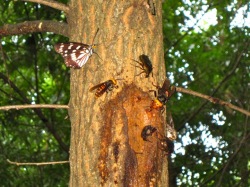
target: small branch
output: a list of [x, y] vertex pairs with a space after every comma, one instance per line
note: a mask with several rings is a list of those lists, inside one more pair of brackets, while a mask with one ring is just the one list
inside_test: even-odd
[[69, 108], [68, 105], [63, 105], [47, 104], [32, 104], [28, 105], [28, 104], [26, 105], [16, 105], [6, 106], [2, 106], [1, 105], [0, 110], [6, 110], [15, 109], [17, 110], [31, 108], [47, 108], [62, 109], [67, 109]]
[[[213, 90], [213, 92], [209, 95], [214, 96], [216, 94], [223, 84], [231, 78], [235, 72], [237, 68], [242, 60], [244, 52], [245, 53], [246, 53], [249, 47], [250, 43], [248, 40], [243, 46], [244, 46], [243, 50], [240, 51], [239, 54], [236, 55], [236, 61], [235, 61], [233, 66], [231, 70], [227, 73], [219, 83]], [[185, 117], [185, 119], [180, 123], [182, 124], [178, 131], [182, 129], [188, 121], [190, 121], [205, 107], [208, 102], [209, 101], [204, 101], [199, 107], [195, 109], [195, 110], [189, 117]]]
[[229, 167], [233, 165], [232, 162], [232, 160], [233, 162], [235, 158], [241, 149], [243, 145], [243, 144], [247, 142], [247, 138], [248, 139], [250, 134], [247, 134], [249, 135], [245, 137], [245, 135], [242, 139], [238, 145], [238, 147], [234, 152], [229, 158], [226, 164], [224, 164], [222, 171], [221, 175], [220, 173], [219, 181], [217, 183], [216, 187], [220, 187], [221, 185], [222, 180], [224, 176], [224, 175]]
[[[44, 114], [40, 108], [38, 108], [33, 109], [33, 110], [40, 119], [45, 125], [48, 129], [51, 134], [52, 132], [52, 134], [60, 146], [67, 154], [69, 153], [69, 149], [68, 147], [63, 141], [61, 137], [55, 129], [53, 123], [50, 123], [49, 121]], [[4, 83], [9, 84], [9, 85], [16, 93], [18, 95], [22, 98], [23, 102], [28, 104], [31, 103], [31, 102], [21, 90], [16, 86], [14, 82], [13, 82], [7, 77], [2, 73], [0, 71], [0, 78]]]
[[51, 32], [62, 35], [67, 37], [69, 36], [68, 29], [68, 25], [65, 23], [61, 23], [57, 21], [41, 20], [43, 21], [26, 21], [21, 23], [13, 24], [6, 24], [1, 27], [0, 28], [0, 36], [4, 36], [15, 35], [25, 34], [37, 32]]
[[220, 105], [229, 107], [233, 109], [249, 116], [250, 116], [250, 112], [236, 106], [228, 102], [226, 102], [217, 98], [213, 97], [203, 94], [187, 89], [179, 87], [176, 87], [176, 91], [178, 92], [185, 93], [187, 94], [196, 96], [207, 100], [215, 104], [220, 104]]
[[50, 0], [20, 0], [23, 1], [28, 2], [32, 2], [45, 5], [53, 8], [56, 9], [63, 11], [67, 14], [69, 11], [69, 7], [66, 5], [62, 3], [56, 2], [58, 1]]
[[19, 166], [26, 165], [34, 165], [38, 166], [43, 165], [47, 165], [62, 164], [69, 163], [69, 161], [62, 161], [48, 162], [34, 163], [22, 163], [10, 161], [11, 160], [7, 159], [7, 162], [11, 164]]
[[207, 182], [208, 183], [212, 180], [214, 180], [215, 176], [222, 172], [222, 174], [220, 176], [219, 183], [221, 182], [220, 180], [223, 175], [224, 175], [225, 171], [229, 166], [229, 165], [237, 155], [239, 153], [240, 149], [242, 149], [243, 144], [247, 142], [250, 136], [250, 134], [246, 135], [246, 133], [243, 138], [238, 142], [237, 141], [238, 146], [237, 148], [231, 156], [229, 157], [227, 162], [222, 165], [223, 166], [218, 169], [217, 169], [215, 173], [207, 179], [203, 181], [200, 185], [200, 187], [207, 186]]

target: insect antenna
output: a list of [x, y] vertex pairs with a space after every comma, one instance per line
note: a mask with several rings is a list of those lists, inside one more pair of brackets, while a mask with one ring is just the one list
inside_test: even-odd
[[99, 54], [94, 51], [92, 52], [97, 55], [101, 60], [102, 62], [103, 60], [99, 55]]
[[94, 36], [92, 41], [92, 45], [97, 45], [93, 43], [95, 42], [94, 41], [96, 37], [99, 30], [99, 28], [98, 28]]
[[[93, 38], [91, 46], [93, 47], [91, 48], [94, 48], [99, 45], [102, 43], [96, 44], [94, 44], [94, 41], [99, 31], [99, 28], [98, 28]], [[99, 54], [94, 51], [92, 52], [97, 55], [101, 60], [102, 62], [103, 60], [99, 55]]]

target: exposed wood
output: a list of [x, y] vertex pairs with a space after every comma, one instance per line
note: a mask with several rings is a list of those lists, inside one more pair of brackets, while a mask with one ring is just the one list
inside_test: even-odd
[[150, 124], [163, 132], [162, 125], [165, 122], [160, 110], [149, 110], [151, 99], [148, 93], [144, 92], [133, 84], [129, 85], [125, 85], [122, 91], [116, 97], [105, 104], [102, 109], [104, 113], [101, 131], [101, 143], [100, 156], [98, 162], [98, 166], [101, 176], [101, 184], [105, 186], [113, 185], [124, 186], [155, 186], [161, 182], [162, 167], [166, 165], [167, 158], [164, 151], [160, 150], [155, 134], [151, 137], [149, 137], [150, 141], [143, 141], [141, 134], [143, 127]]

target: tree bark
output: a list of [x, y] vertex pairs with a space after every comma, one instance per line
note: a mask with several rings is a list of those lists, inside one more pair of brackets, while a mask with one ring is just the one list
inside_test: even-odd
[[[148, 109], [154, 96], [149, 90], [155, 90], [154, 84], [162, 84], [165, 79], [165, 66], [163, 54], [163, 49], [161, 1], [156, 1], [149, 6], [146, 1], [108, 1], [76, 0], [70, 2], [68, 20], [71, 41], [82, 42], [91, 45], [96, 29], [100, 29], [94, 43], [98, 44], [96, 51], [101, 58], [94, 54], [82, 69], [71, 69], [71, 99], [69, 105], [69, 111], [72, 127], [70, 153], [70, 186], [168, 186], [167, 158], [165, 152], [159, 149], [158, 140], [154, 134], [149, 141], [142, 141], [141, 132], [144, 126], [151, 125], [156, 127], [163, 135], [165, 127], [165, 117], [160, 110]], [[119, 88], [97, 98], [88, 89], [101, 82], [111, 79], [123, 79], [118, 81]], [[133, 59], [138, 61], [141, 54], [147, 55], [153, 64], [153, 75], [146, 79], [144, 74], [137, 76], [142, 70], [136, 67]], [[155, 16], [152, 11], [152, 5], [155, 5]]]

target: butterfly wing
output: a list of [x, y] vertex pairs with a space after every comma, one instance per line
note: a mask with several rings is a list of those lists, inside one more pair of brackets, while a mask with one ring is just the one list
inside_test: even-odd
[[69, 43], [59, 43], [55, 45], [55, 51], [62, 55], [65, 61], [66, 66], [69, 67], [76, 68], [80, 68], [88, 61], [89, 57], [93, 54], [93, 50], [91, 45], [83, 44], [81, 43], [71, 42]]
[[166, 90], [166, 94], [169, 99], [176, 91], [176, 87], [175, 86], [171, 86], [167, 92]]

